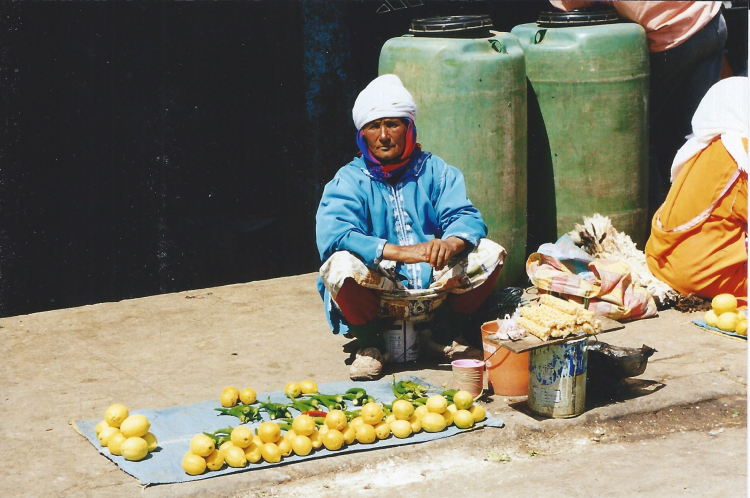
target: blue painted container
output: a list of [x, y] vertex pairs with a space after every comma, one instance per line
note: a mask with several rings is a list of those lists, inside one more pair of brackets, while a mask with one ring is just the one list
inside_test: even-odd
[[530, 351], [528, 407], [535, 413], [544, 416], [556, 418], [567, 418], [576, 416], [582, 413], [585, 407], [588, 337], [576, 340], [535, 349]]

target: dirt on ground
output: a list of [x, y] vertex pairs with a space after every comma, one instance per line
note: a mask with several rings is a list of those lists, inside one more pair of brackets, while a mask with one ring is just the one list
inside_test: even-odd
[[553, 433], [542, 430], [537, 431], [518, 429], [514, 438], [496, 438], [496, 442], [500, 445], [496, 451], [518, 454], [554, 454], [566, 451], [570, 448], [570, 442], [587, 439], [594, 443], [609, 444], [643, 441], [679, 432], [699, 431], [709, 433], [719, 433], [729, 428], [747, 428], [747, 398], [743, 396], [723, 398], [696, 404], [677, 406], [652, 413], [641, 413], [618, 419], [603, 420], [591, 425], [582, 426], [578, 425], [571, 426], [562, 431], [557, 430]]

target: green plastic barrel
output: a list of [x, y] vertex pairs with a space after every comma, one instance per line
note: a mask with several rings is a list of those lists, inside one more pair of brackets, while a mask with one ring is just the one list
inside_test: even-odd
[[612, 10], [602, 12], [542, 13], [538, 23], [518, 25], [511, 31], [522, 44], [526, 59], [526, 73], [529, 84], [528, 120], [529, 168], [528, 202], [529, 222], [529, 252], [536, 250], [540, 244], [554, 241], [583, 221], [583, 217], [599, 213], [609, 217], [617, 230], [629, 234], [640, 248], [644, 248], [648, 231], [647, 207], [648, 189], [648, 120], [649, 53], [644, 29], [637, 24], [617, 22], [616, 13]]
[[480, 211], [489, 229], [488, 237], [504, 247], [508, 254], [497, 285], [502, 287], [514, 284], [525, 276], [526, 208], [526, 88], [523, 51], [513, 34], [490, 31], [491, 21], [487, 16], [454, 16], [414, 20], [408, 35], [388, 40], [382, 48], [379, 63], [379, 74], [396, 74], [414, 97], [418, 107], [417, 127], [419, 141], [425, 150], [433, 153], [461, 170], [465, 177], [468, 197]]

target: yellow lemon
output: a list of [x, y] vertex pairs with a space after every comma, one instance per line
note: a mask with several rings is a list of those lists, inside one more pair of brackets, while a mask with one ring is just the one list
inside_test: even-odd
[[197, 434], [191, 439], [190, 444], [190, 450], [192, 453], [201, 457], [205, 457], [209, 455], [213, 452], [215, 448], [215, 444], [213, 439], [208, 436], [204, 434]]
[[415, 409], [411, 402], [406, 400], [400, 399], [393, 402], [391, 410], [395, 416], [397, 420], [409, 420], [413, 416]]
[[468, 410], [473, 404], [473, 396], [468, 391], [460, 390], [454, 394], [453, 401], [455, 405], [458, 410]]
[[391, 423], [396, 420], [397, 420], [394, 414], [390, 414], [385, 418], [385, 422], [390, 423]]
[[122, 443], [126, 441], [127, 438], [120, 433], [113, 434], [109, 439], [107, 446], [109, 450], [112, 455], [121, 455], [121, 451]]
[[223, 455], [224, 459], [229, 466], [236, 468], [240, 468], [246, 466], [247, 460], [243, 449], [233, 445], [221, 451]]
[[344, 436], [339, 430], [330, 428], [323, 437], [323, 445], [328, 449], [333, 451], [338, 450], [343, 446], [344, 442]]
[[442, 414], [446, 410], [448, 405], [447, 400], [444, 396], [440, 395], [431, 395], [427, 400], [425, 404], [428, 411], [433, 413]]
[[446, 426], [450, 426], [453, 422], [454, 412], [451, 411], [446, 409], [441, 415], [443, 416], [445, 420]]
[[236, 406], [238, 401], [238, 394], [230, 390], [226, 390], [221, 393], [219, 402], [222, 406], [227, 408]]
[[737, 324], [739, 321], [737, 314], [733, 312], [725, 312], [718, 316], [717, 323], [718, 328], [724, 331], [728, 331], [733, 332], [736, 328]]
[[352, 426], [347, 425], [340, 431], [344, 437], [344, 442], [347, 444], [352, 444], [356, 439], [356, 430], [351, 427]]
[[368, 402], [361, 408], [360, 415], [365, 423], [372, 425], [376, 424], [383, 420], [384, 414], [382, 407], [378, 403], [374, 402]]
[[143, 439], [147, 442], [148, 446], [148, 451], [151, 452], [155, 450], [158, 446], [158, 442], [156, 437], [153, 433], [149, 432], [147, 432], [143, 437]]
[[261, 452], [263, 459], [267, 462], [272, 463], [276, 463], [281, 461], [281, 452], [279, 448], [276, 444], [272, 443], [266, 443], [261, 447]]
[[283, 439], [292, 440], [297, 436], [297, 434], [293, 429], [289, 429], [283, 436]]
[[486, 410], [482, 406], [478, 405], [473, 405], [469, 410], [473, 417], [475, 423], [484, 420], [486, 417]]
[[225, 462], [223, 452], [215, 449], [212, 453], [205, 458], [206, 466], [209, 470], [213, 471], [220, 470], [223, 466]]
[[120, 428], [121, 431], [126, 438], [133, 437], [142, 437], [148, 432], [151, 425], [147, 417], [141, 414], [135, 414], [129, 416], [121, 423]]
[[107, 408], [105, 412], [104, 419], [109, 426], [119, 428], [121, 424], [129, 415], [128, 408], [121, 404], [113, 404]]
[[323, 445], [321, 433], [317, 430], [316, 429], [309, 437], [310, 440], [314, 449], [318, 449]]
[[429, 412], [422, 417], [422, 427], [425, 431], [430, 433], [439, 432], [445, 429], [446, 425], [445, 419], [442, 413]]
[[245, 426], [238, 426], [231, 431], [230, 438], [233, 445], [243, 449], [247, 448], [252, 442], [253, 436], [251, 429]]
[[304, 380], [299, 383], [300, 390], [302, 394], [312, 394], [318, 392], [318, 386], [314, 381], [310, 380]]
[[742, 320], [740, 321], [739, 321], [735, 329], [735, 333], [739, 335], [747, 336], [747, 320]]
[[356, 440], [360, 443], [364, 444], [368, 444], [372, 443], [376, 440], [377, 436], [375, 429], [372, 425], [368, 424], [362, 424], [357, 428], [356, 433]]
[[293, 450], [292, 441], [288, 439], [282, 439], [277, 445], [281, 453], [282, 457], [290, 456]]
[[95, 433], [98, 438], [99, 433], [105, 428], [109, 426], [106, 421], [107, 420], [101, 420], [95, 427]]
[[349, 422], [349, 426], [350, 426], [356, 430], [361, 424], [364, 424], [364, 421], [361, 416], [359, 416], [354, 418]]
[[422, 425], [421, 418], [415, 415], [410, 419], [409, 418], [409, 422], [411, 425], [412, 429], [412, 433], [417, 433], [421, 431], [422, 429]]
[[390, 429], [394, 436], [401, 438], [405, 438], [412, 434], [412, 426], [408, 420], [396, 420], [390, 423]]
[[426, 405], [419, 405], [415, 410], [414, 415], [415, 415], [421, 418], [425, 413], [429, 412], [429, 411]]
[[115, 434], [120, 432], [119, 428], [110, 426], [105, 428], [99, 433], [98, 438], [100, 443], [103, 447], [107, 447], [110, 438]]
[[257, 398], [257, 392], [251, 388], [243, 388], [239, 393], [239, 397], [240, 401], [244, 404], [251, 404], [255, 402]]
[[313, 447], [310, 438], [306, 436], [298, 435], [292, 441], [292, 448], [295, 454], [302, 456], [306, 456], [311, 452]]
[[302, 414], [294, 418], [292, 423], [292, 427], [294, 431], [297, 435], [309, 436], [315, 430], [316, 426], [314, 419], [308, 415]]
[[318, 429], [319, 434], [320, 432], [321, 438], [329, 429], [329, 427], [327, 425], [323, 424]]
[[121, 454], [125, 459], [133, 461], [139, 461], [146, 457], [148, 453], [148, 444], [142, 437], [129, 437], [121, 444]]
[[301, 390], [299, 384], [295, 382], [291, 382], [287, 384], [286, 385], [284, 389], [285, 394], [292, 397], [293, 398], [299, 397], [301, 394]]
[[328, 412], [325, 418], [325, 425], [330, 429], [334, 429], [340, 431], [345, 427], [347, 423], [347, 419], [345, 413], [341, 410], [332, 410]]
[[724, 293], [726, 294], [720, 294], [714, 297], [712, 301], [712, 307], [716, 315], [719, 316], [724, 313], [731, 312], [735, 312], [737, 308], [737, 299], [733, 295]]
[[257, 434], [260, 438], [263, 443], [275, 443], [279, 438], [281, 434], [281, 429], [276, 423], [268, 421], [263, 421], [258, 428]]
[[472, 427], [474, 424], [474, 417], [470, 411], [466, 410], [460, 410], [455, 413], [453, 421], [457, 428], [466, 429]]
[[379, 440], [385, 439], [389, 437], [391, 432], [390, 428], [390, 424], [384, 421], [374, 426], [376, 432], [376, 436], [377, 436]]
[[205, 459], [188, 451], [183, 458], [182, 463], [182, 467], [185, 472], [190, 475], [199, 475], [203, 473], [207, 469], [207, 464]]
[[256, 463], [261, 460], [262, 456], [262, 448], [264, 444], [258, 439], [257, 441], [253, 439], [253, 443], [245, 449], [245, 455], [248, 462], [252, 463]]
[[712, 327], [716, 327], [718, 318], [715, 313], [714, 310], [708, 310], [704, 315], [704, 319], [707, 325]]
[[224, 452], [227, 449], [234, 446], [234, 444], [230, 441], [224, 441], [219, 448], [219, 452], [220, 451]]
[[446, 409], [446, 411], [451, 411], [455, 416], [455, 414], [458, 410], [458, 409], [455, 404], [450, 404]]

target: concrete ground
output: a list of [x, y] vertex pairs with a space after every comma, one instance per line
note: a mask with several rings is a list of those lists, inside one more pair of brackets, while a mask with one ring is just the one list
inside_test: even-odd
[[[510, 496], [564, 489], [572, 496], [628, 496], [634, 491], [623, 484], [637, 483], [636, 492], [664, 496], [711, 496], [746, 495], [747, 472], [746, 398], [747, 388], [747, 343], [701, 330], [689, 323], [695, 316], [669, 310], [652, 319], [630, 323], [622, 330], [602, 335], [601, 340], [621, 346], [649, 345], [659, 350], [625, 396], [598, 402], [577, 418], [541, 420], [526, 414], [524, 399], [493, 396], [486, 408], [506, 421], [506, 428], [479, 431], [420, 445], [379, 450], [230, 475], [194, 482], [145, 488], [101, 455], [71, 427], [70, 421], [102, 418], [106, 406], [119, 401], [132, 409], [156, 409], [217, 399], [223, 386], [253, 387], [259, 392], [281, 389], [289, 381], [310, 378], [319, 383], [346, 380], [352, 341], [329, 333], [311, 274], [0, 319], [2, 342], [0, 432], [0, 496], [223, 496], [338, 496], [357, 490], [356, 496], [380, 496], [393, 491], [383, 483], [399, 483], [392, 468], [422, 477], [400, 483], [421, 482], [427, 485], [408, 489], [412, 496], [431, 496], [438, 492], [474, 491], [479, 497], [504, 488]], [[436, 384], [451, 383], [449, 366], [420, 363], [391, 370], [398, 376], [410, 372]]]

